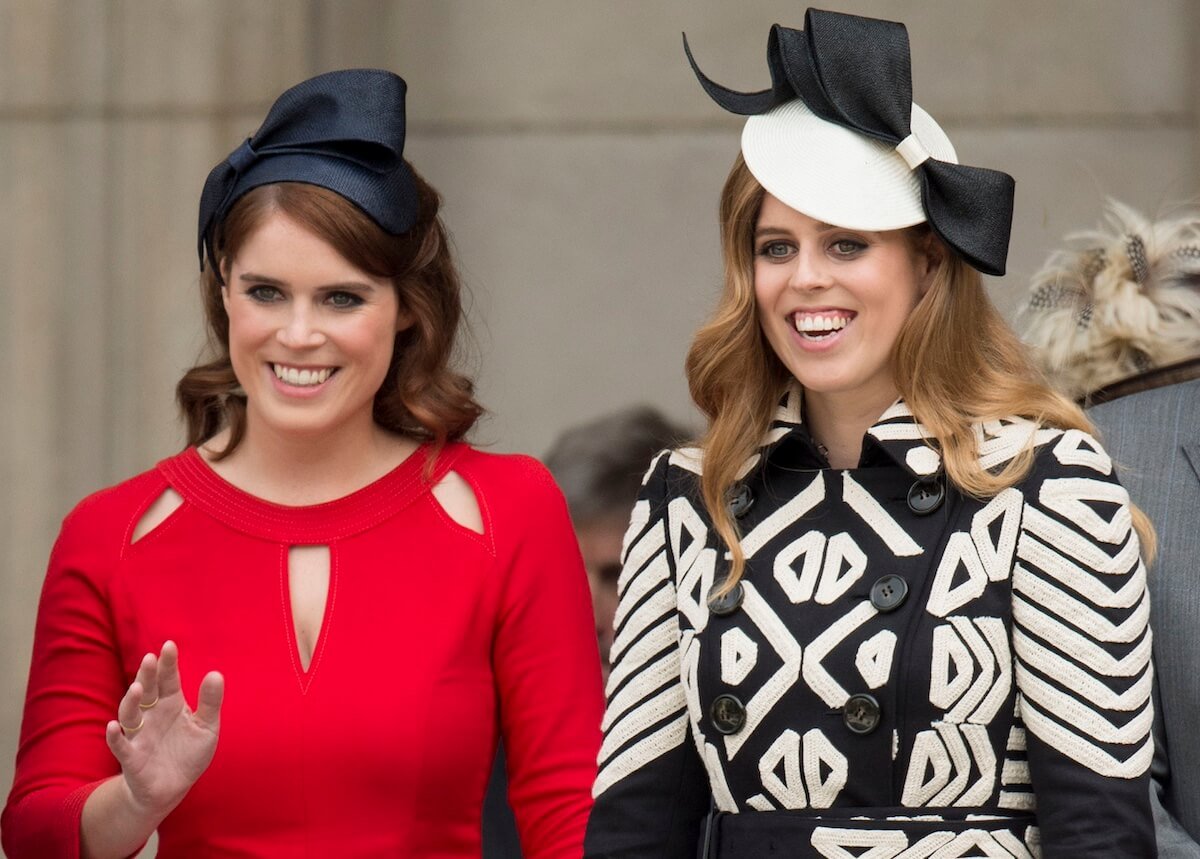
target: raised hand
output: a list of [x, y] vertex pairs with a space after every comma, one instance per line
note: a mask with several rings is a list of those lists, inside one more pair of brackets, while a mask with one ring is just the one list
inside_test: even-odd
[[134, 807], [147, 816], [161, 819], [177, 805], [212, 761], [218, 739], [220, 710], [224, 688], [224, 678], [217, 672], [209, 672], [201, 682], [195, 712], [188, 707], [183, 695], [178, 667], [178, 650], [173, 642], [167, 640], [157, 658], [153, 653], [146, 654], [132, 683], [118, 706], [118, 718], [106, 724], [106, 739], [110, 749], [121, 765], [124, 783]]

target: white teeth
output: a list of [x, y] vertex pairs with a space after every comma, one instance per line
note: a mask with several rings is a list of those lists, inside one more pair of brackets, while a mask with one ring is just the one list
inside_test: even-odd
[[334, 371], [329, 368], [318, 370], [299, 369], [278, 364], [272, 365], [275, 374], [280, 380], [295, 386], [314, 386], [324, 383]]
[[818, 314], [804, 315], [799, 313], [794, 315], [794, 325], [797, 331], [801, 333], [827, 334], [844, 329], [851, 319], [840, 315], [824, 315]]

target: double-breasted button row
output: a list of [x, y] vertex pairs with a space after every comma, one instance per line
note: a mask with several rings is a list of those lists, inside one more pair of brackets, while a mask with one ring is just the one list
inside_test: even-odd
[[[844, 704], [842, 710], [844, 724], [853, 733], [863, 735], [873, 732], [880, 724], [882, 717], [882, 707], [873, 695], [860, 693], [849, 697]], [[716, 731], [725, 735], [735, 734], [744, 727], [747, 715], [745, 707], [737, 697], [731, 694], [722, 694], [713, 699], [709, 711], [710, 722]]]
[[[906, 601], [909, 591], [909, 586], [903, 577], [891, 573], [879, 578], [872, 586], [869, 596], [870, 601], [877, 610], [883, 613], [894, 611]], [[745, 592], [742, 584], [739, 580], [731, 589], [722, 593], [722, 583], [716, 583], [709, 590], [707, 601], [710, 611], [716, 616], [728, 616], [737, 611], [744, 601]]]
[[[942, 481], [936, 478], [916, 480], [910, 487], [907, 494], [907, 505], [912, 513], [919, 515], [927, 515], [937, 510], [945, 500], [945, 489]], [[746, 483], [739, 483], [731, 487], [726, 496], [727, 507], [731, 515], [739, 519], [744, 517], [754, 505], [754, 493]]]

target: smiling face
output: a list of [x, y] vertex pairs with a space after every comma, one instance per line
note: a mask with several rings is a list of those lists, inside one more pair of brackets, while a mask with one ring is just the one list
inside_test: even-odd
[[811, 397], [853, 397], [858, 404], [877, 404], [881, 412], [897, 395], [892, 369], [892, 350], [903, 324], [933, 279], [930, 257], [905, 230], [875, 232], [837, 228], [796, 212], [767, 193], [761, 205], [754, 236], [754, 287], [761, 327], [775, 354]]
[[268, 214], [241, 245], [228, 268], [222, 296], [229, 322], [229, 349], [234, 372], [247, 397], [247, 433], [265, 429], [277, 434], [311, 436], [364, 432], [373, 428], [373, 401], [389, 370], [396, 333], [409, 323], [400, 310], [396, 290], [391, 281], [369, 275], [346, 260], [329, 243], [278, 211]]

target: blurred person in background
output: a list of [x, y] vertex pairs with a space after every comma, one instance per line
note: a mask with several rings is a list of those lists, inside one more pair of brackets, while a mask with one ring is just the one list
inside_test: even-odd
[[647, 467], [657, 453], [682, 443], [691, 434], [650, 406], [635, 406], [594, 420], [560, 433], [543, 460], [564, 493], [589, 577], [603, 674], [608, 679], [621, 559], [622, 542]]
[[1131, 495], [1154, 524], [1158, 535], [1158, 554], [1149, 576], [1154, 631], [1155, 688], [1155, 756], [1152, 771], [1152, 794], [1160, 857], [1200, 859], [1200, 735], [1194, 723], [1200, 700], [1200, 591], [1196, 586], [1200, 578], [1200, 211], [1193, 208], [1152, 220], [1119, 201], [1109, 201], [1101, 228], [1068, 236], [1069, 247], [1055, 251], [1035, 277], [1025, 309], [1026, 335], [1047, 376], [1073, 397], [1091, 405], [1089, 416], [1103, 432], [1103, 441]]
[[980, 275], [1005, 272], [1015, 183], [1004, 173], [962, 164], [943, 129], [913, 102], [908, 34], [902, 24], [810, 9], [802, 31], [776, 25], [768, 37], [769, 90], [737, 93], [696, 72], [705, 91], [723, 108], [748, 117], [719, 205], [725, 284], [716, 309], [694, 339], [685, 364], [691, 393], [709, 423], [700, 444], [658, 456], [637, 502], [627, 537], [599, 770], [584, 854], [593, 859], [742, 859], [746, 857], [959, 856], [1152, 859], [1156, 839], [1148, 794], [1151, 739], [1150, 644], [1142, 540], [1149, 555], [1153, 533], [1120, 486], [1081, 409], [1045, 384], [989, 298]]
[[[603, 676], [607, 681], [621, 565], [622, 540], [648, 465], [656, 453], [679, 444], [691, 434], [650, 405], [631, 406], [561, 432], [543, 460], [564, 493], [589, 578]], [[519, 859], [521, 854], [515, 826], [506, 798], [505, 760], [502, 752], [498, 757], [484, 806], [484, 859]]]
[[450, 366], [461, 315], [460, 285], [435, 192], [404, 160], [406, 82], [388, 71], [350, 70], [320, 75], [283, 92], [256, 133], [212, 170], [200, 200], [201, 286], [212, 354], [177, 386], [189, 447], [151, 470], [83, 500], [66, 518], [53, 551], [39, 609], [14, 784], [3, 814], [3, 847], [11, 859], [129, 857], [157, 830], [160, 857], [425, 856], [479, 858], [481, 805], [499, 735], [508, 751], [511, 799], [528, 858], [578, 857], [591, 798], [602, 701], [586, 579], [564, 501], [546, 468], [528, 456], [483, 454], [462, 441], [480, 413], [471, 381]]

